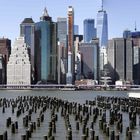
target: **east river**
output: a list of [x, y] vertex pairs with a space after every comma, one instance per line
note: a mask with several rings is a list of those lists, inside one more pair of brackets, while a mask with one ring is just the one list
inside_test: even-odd
[[[53, 116], [53, 110], [56, 116], [57, 114], [57, 121], [55, 121], [55, 129], [57, 129], [50, 134], [55, 137], [50, 137], [50, 139], [61, 140], [71, 140], [67, 136], [67, 129], [69, 129], [69, 126], [66, 125], [65, 115], [68, 114], [68, 119], [70, 123], [70, 126], [72, 133], [72, 140], [85, 140], [84, 135], [83, 128], [83, 121], [88, 113], [88, 120], [86, 124], [86, 128], [85, 129], [89, 131], [88, 135], [86, 138], [86, 140], [92, 140], [90, 133], [91, 129], [94, 130], [95, 134], [93, 135], [98, 136], [99, 140], [128, 140], [130, 136], [126, 136], [126, 128], [131, 126], [129, 119], [129, 111], [123, 111], [120, 109], [119, 113], [123, 114], [122, 122], [123, 124], [122, 128], [122, 132], [120, 132], [120, 128], [116, 128], [118, 120], [115, 121], [113, 125], [109, 124], [110, 116], [110, 109], [106, 109], [99, 107], [99, 113], [102, 109], [102, 113], [98, 115], [97, 119], [94, 123], [92, 128], [91, 127], [91, 122], [93, 122], [93, 118], [95, 115], [93, 110], [98, 105], [89, 105], [87, 101], [92, 101], [97, 100], [97, 96], [101, 96], [113, 98], [118, 97], [124, 98], [128, 98], [127, 91], [69, 91], [62, 91], [40, 90], [0, 90], [0, 140], [5, 140], [1, 138], [5, 131], [7, 131], [8, 140], [25, 140], [20, 136], [25, 135], [30, 126], [33, 121], [37, 123], [37, 119], [42, 115], [44, 116], [43, 120], [40, 123], [32, 132], [29, 140], [45, 140], [45, 136], [49, 135], [49, 126]], [[68, 102], [73, 104], [76, 103], [76, 105], [80, 104], [81, 106], [85, 105], [92, 110], [89, 116], [89, 112], [84, 113], [80, 112], [83, 117], [80, 123], [80, 117], [76, 120], [75, 115], [77, 113], [73, 113], [75, 110], [74, 106], [71, 113], [67, 112], [67, 113], [62, 109], [67, 101]], [[139, 119], [140, 114], [136, 114], [136, 124], [133, 129], [129, 128], [131, 132], [133, 140], [140, 140], [140, 117]], [[103, 115], [103, 111], [107, 112], [106, 113], [106, 128], [107, 126], [111, 129], [109, 133], [110, 136], [113, 130], [115, 135], [114, 139], [112, 139], [108, 136], [104, 130], [100, 129], [100, 121]], [[53, 106], [55, 103], [50, 102], [50, 98], [55, 100], [58, 99], [63, 105], [59, 105], [59, 108]], [[39, 97], [39, 102], [46, 101], [42, 103], [42, 106], [40, 102], [39, 107], [37, 101], [36, 103], [37, 107], [36, 112], [32, 102]], [[27, 127], [23, 123], [23, 118], [28, 116], [31, 109], [30, 116], [31, 117], [28, 121]], [[12, 122], [14, 125], [16, 121], [18, 124], [18, 128], [15, 129], [15, 133], [12, 129]], [[10, 116], [11, 120], [11, 124], [7, 127], [7, 120]], [[17, 117], [17, 112], [20, 108], [20, 104], [22, 106], [21, 113]], [[17, 104], [12, 111], [12, 103]], [[77, 130], [76, 122], [79, 122], [79, 130]], [[47, 107], [42, 113], [42, 109], [46, 105]], [[111, 99], [108, 99], [108, 103], [112, 104]], [[24, 97], [27, 101], [23, 100]], [[29, 103], [27, 102], [29, 97]], [[52, 105], [47, 105], [49, 103]], [[23, 112], [23, 107], [25, 108]], [[32, 98], [37, 97], [34, 99]]]

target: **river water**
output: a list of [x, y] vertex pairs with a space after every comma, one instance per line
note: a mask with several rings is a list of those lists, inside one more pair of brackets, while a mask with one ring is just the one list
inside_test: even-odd
[[[127, 91], [66, 91], [36, 90], [1, 90], [0, 93], [0, 98], [12, 99], [16, 99], [19, 96], [44, 96], [55, 97], [63, 100], [67, 100], [70, 102], [76, 102], [81, 104], [85, 104], [86, 100], [94, 100], [98, 95], [102, 96], [111, 97], [124, 97], [128, 98]], [[7, 108], [5, 109], [5, 113], [2, 113], [2, 107], [0, 107], [0, 135], [1, 133], [2, 135], [5, 130], [8, 132], [8, 140], [21, 140], [21, 135], [25, 133], [27, 128], [23, 127], [23, 117], [27, 114], [26, 112], [19, 117], [16, 117], [16, 113], [12, 113], [11, 108]], [[45, 117], [43, 124], [42, 122], [40, 127], [36, 127], [38, 128], [32, 133], [32, 138], [31, 136], [30, 140], [44, 140], [43, 136], [48, 134], [48, 127], [51, 118], [50, 114], [50, 110], [48, 110], [44, 113]], [[56, 132], [54, 135], [56, 140], [65, 140], [66, 138], [66, 131], [64, 121], [64, 120], [58, 111], [58, 120], [56, 124]], [[72, 128], [72, 132], [73, 140], [81, 140], [82, 132], [81, 132], [82, 127], [80, 124], [80, 129], [77, 133], [75, 126], [75, 122], [74, 117], [75, 116], [71, 115], [70, 120]], [[11, 134], [11, 127], [7, 128], [6, 125], [6, 118], [11, 117], [13, 122], [18, 121], [18, 129], [15, 134]], [[125, 131], [126, 127], [128, 126], [129, 122], [128, 114], [126, 113], [125, 112], [123, 119], [124, 124], [123, 127], [123, 133], [116, 132], [120, 135], [120, 140], [126, 140]], [[99, 130], [99, 127], [97, 122], [94, 127], [95, 131], [95, 135], [99, 135], [99, 140], [110, 140], [110, 138], [104, 135], [102, 131]], [[132, 129], [133, 140], [140, 140], [140, 130], [139, 121], [137, 118], [137, 123], [136, 127], [133, 131]], [[32, 121], [35, 122], [39, 116], [39, 112], [32, 114]], [[115, 126], [114, 126], [110, 128], [115, 131]], [[136, 117], [139, 118], [139, 116]]]

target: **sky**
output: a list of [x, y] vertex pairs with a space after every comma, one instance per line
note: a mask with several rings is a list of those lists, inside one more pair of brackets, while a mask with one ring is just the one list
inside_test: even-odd
[[[97, 13], [101, 8], [101, 0], [1, 0], [0, 5], [0, 37], [3, 37], [11, 39], [13, 43], [15, 38], [19, 36], [20, 28], [20, 23], [24, 20], [22, 19], [32, 17], [35, 22], [37, 22], [41, 19], [39, 19], [43, 12], [45, 6], [47, 9], [49, 14], [52, 18], [54, 22], [57, 20], [57, 17], [67, 17], [67, 12], [68, 6], [73, 6], [74, 10], [75, 21], [74, 21], [76, 25], [79, 25], [79, 30], [82, 35], [83, 31], [83, 20], [87, 18], [94, 18], [96, 24]], [[117, 37], [122, 37], [122, 34], [124, 30], [128, 29], [132, 31], [134, 31], [135, 25], [135, 21], [137, 26], [137, 30], [140, 31], [140, 0], [104, 0], [104, 8], [106, 11], [108, 15], [108, 31], [109, 39]]]

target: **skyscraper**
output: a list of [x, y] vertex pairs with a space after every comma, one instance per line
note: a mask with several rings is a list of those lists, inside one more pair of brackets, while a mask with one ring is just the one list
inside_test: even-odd
[[27, 49], [27, 44], [25, 42], [24, 37], [20, 37], [16, 39], [12, 48], [11, 54], [7, 65], [7, 84], [10, 85], [30, 85], [31, 81], [31, 65], [29, 59], [29, 57]]
[[66, 40], [67, 42], [67, 18], [64, 18], [60, 17], [58, 18], [57, 19], [57, 35], [59, 42], [60, 42], [64, 45], [62, 46], [66, 48], [67, 46], [66, 42], [67, 44]]
[[140, 47], [136, 46], [134, 46], [133, 49], [133, 58], [134, 56], [133, 60], [134, 58], [133, 63], [134, 63], [133, 70], [133, 76], [134, 84], [140, 84]]
[[127, 39], [131, 39], [133, 42], [133, 60], [134, 64], [133, 67], [133, 76], [134, 84], [140, 84], [140, 71], [139, 73], [140, 69], [140, 31], [137, 31], [136, 29], [136, 25], [135, 27], [135, 31], [133, 31], [133, 32], [129, 30], [125, 30], [123, 33], [123, 38]]
[[70, 84], [72, 84], [74, 81], [75, 63], [75, 61], [74, 58], [75, 60], [74, 50], [75, 52], [74, 47], [74, 10], [72, 6], [69, 6], [68, 9], [68, 68], [66, 81], [68, 81], [65, 83]]
[[11, 40], [10, 40], [6, 38], [0, 38], [0, 55], [1, 53], [3, 57], [5, 62], [7, 63], [5, 64], [7, 64], [11, 51]]
[[116, 38], [114, 39], [113, 39], [109, 41], [108, 52], [108, 60], [111, 67], [111, 71], [110, 71], [112, 79], [115, 83], [116, 80], [120, 80], [131, 81], [132, 83], [133, 77], [133, 44], [131, 39]]
[[89, 43], [92, 39], [96, 38], [96, 31], [94, 19], [85, 19], [84, 22], [84, 41], [85, 43]]
[[34, 71], [35, 65], [34, 67], [35, 63], [34, 65], [35, 61], [35, 49], [34, 51], [35, 47], [35, 24], [32, 18], [25, 18], [20, 25], [20, 36], [23, 36], [25, 38], [25, 42], [27, 45], [30, 59], [31, 63], [32, 77], [32, 82], [34, 82], [34, 73], [35, 69]]
[[102, 9], [98, 11], [97, 18], [97, 39], [98, 37], [100, 42], [99, 45], [100, 47], [104, 46], [107, 47], [108, 39], [108, 23], [107, 14], [105, 10], [103, 8], [103, 1], [102, 4]]
[[6, 75], [7, 71], [6, 73], [7, 67], [7, 65], [11, 51], [11, 40], [10, 40], [6, 38], [0, 38], [0, 52], [2, 59], [3, 67], [2, 65], [3, 69], [3, 74], [2, 78], [3, 76], [2, 82], [3, 80], [3, 84], [6, 84]]
[[56, 82], [57, 78], [57, 44], [56, 23], [52, 22], [52, 19], [48, 14], [46, 7], [42, 16], [40, 19], [41, 21], [36, 23], [35, 26], [35, 35], [36, 45], [35, 49], [36, 67], [36, 71], [37, 81], [45, 82], [45, 83], [49, 82], [54, 83], [52, 82]]
[[98, 81], [99, 79], [99, 40], [95, 40], [97, 39], [93, 40], [92, 39], [91, 43], [81, 43], [79, 46], [79, 50], [82, 56], [81, 58], [82, 60], [82, 65], [81, 69], [82, 75], [83, 75], [85, 79], [93, 79]]
[[67, 63], [67, 18], [63, 18], [59, 17], [58, 19], [57, 17], [57, 37], [59, 42], [58, 45], [58, 83], [64, 83], [62, 84], [66, 83], [66, 79]]

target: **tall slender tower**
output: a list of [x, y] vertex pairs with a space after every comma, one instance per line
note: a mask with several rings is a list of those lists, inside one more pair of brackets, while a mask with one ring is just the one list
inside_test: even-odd
[[56, 83], [57, 79], [57, 46], [56, 42], [57, 38], [56, 29], [56, 23], [52, 21], [52, 19], [49, 15], [47, 10], [45, 7], [43, 14], [40, 19], [40, 21], [35, 24], [35, 50], [36, 66], [35, 64], [36, 71], [37, 81], [45, 83]]
[[68, 69], [66, 79], [67, 84], [72, 84], [74, 81], [74, 76], [75, 66], [74, 61], [75, 63], [74, 58], [74, 38], [73, 40], [74, 36], [74, 10], [72, 6], [69, 6], [68, 9]]
[[107, 14], [105, 10], [104, 9], [103, 4], [103, 0], [102, 1], [102, 3], [101, 10], [98, 11], [97, 18], [97, 38], [99, 38], [99, 45], [100, 47], [105, 46], [106, 48], [108, 41], [108, 23]]

